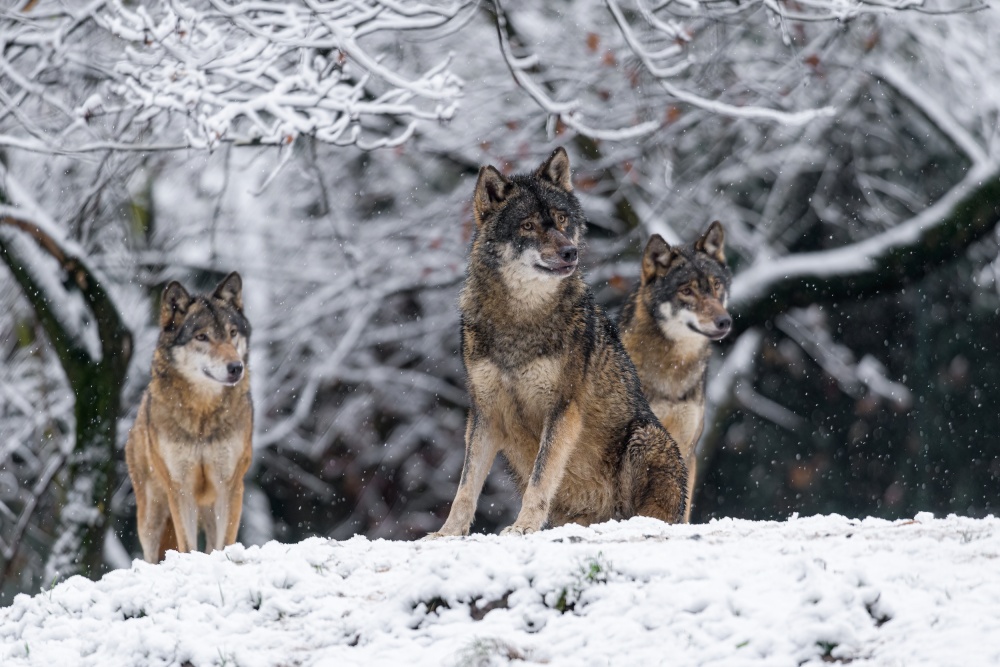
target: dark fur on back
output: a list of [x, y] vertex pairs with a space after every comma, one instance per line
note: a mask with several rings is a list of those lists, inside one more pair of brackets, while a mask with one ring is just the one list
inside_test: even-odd
[[731, 325], [731, 319], [725, 309], [731, 276], [724, 254], [724, 230], [718, 222], [713, 222], [702, 236], [692, 243], [671, 247], [657, 234], [651, 238], [644, 252], [641, 280], [630, 294], [623, 308], [620, 323], [623, 342], [637, 369], [645, 395], [654, 412], [679, 445], [689, 472], [689, 504], [692, 498], [696, 466], [696, 446], [704, 425], [705, 387], [711, 350], [710, 342], [725, 336]]
[[471, 401], [466, 438], [466, 458], [459, 489], [448, 520], [438, 535], [467, 534], [484, 477], [497, 451], [505, 455], [523, 496], [521, 513], [509, 532], [522, 533], [571, 521], [585, 524], [642, 514], [676, 522], [684, 516], [686, 471], [676, 445], [662, 428], [643, 397], [637, 374], [621, 343], [616, 326], [599, 306], [574, 266], [586, 219], [569, 183], [568, 158], [560, 148], [534, 173], [505, 178], [488, 166], [481, 171], [475, 197], [476, 231], [472, 244], [466, 282], [460, 299], [463, 353]]

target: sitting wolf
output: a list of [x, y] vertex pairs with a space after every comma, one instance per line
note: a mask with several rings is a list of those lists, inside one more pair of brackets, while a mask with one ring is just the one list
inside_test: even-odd
[[693, 243], [672, 247], [659, 235], [652, 235], [645, 249], [640, 282], [627, 299], [620, 322], [623, 343], [638, 371], [645, 395], [657, 417], [678, 443], [689, 474], [687, 493], [688, 503], [685, 521], [689, 520], [694, 490], [697, 460], [696, 447], [704, 426], [706, 399], [705, 394], [711, 341], [720, 340], [730, 332], [732, 320], [726, 309], [731, 276], [724, 250], [725, 234], [721, 223], [712, 222], [703, 235]]
[[505, 455], [522, 495], [522, 506], [515, 523], [502, 533], [522, 534], [570, 522], [585, 524], [642, 515], [677, 523], [683, 519], [686, 503], [687, 472], [677, 445], [655, 417], [642, 393], [640, 382], [612, 321], [599, 306], [577, 270], [578, 252], [586, 219], [572, 190], [569, 159], [561, 147], [533, 173], [507, 178], [491, 166], [481, 168], [473, 197], [475, 228], [465, 285], [460, 298], [462, 346], [471, 404], [467, 419], [465, 460], [457, 493], [444, 526], [430, 537], [468, 535], [483, 483], [498, 451]]

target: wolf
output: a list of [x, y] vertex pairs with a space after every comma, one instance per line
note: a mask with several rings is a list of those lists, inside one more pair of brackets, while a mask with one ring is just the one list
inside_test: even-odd
[[170, 282], [163, 292], [159, 317], [160, 332], [152, 363], [151, 381], [141, 400], [138, 415], [126, 443], [126, 459], [135, 494], [138, 532], [146, 562], [159, 563], [168, 548], [183, 552], [196, 550], [199, 525], [204, 530], [206, 550], [220, 549], [235, 542], [241, 514], [244, 486], [243, 479], [252, 458], [253, 408], [249, 383], [248, 360], [250, 326], [243, 309], [241, 276], [234, 272], [225, 277], [211, 294], [191, 296], [179, 282]]
[[619, 323], [623, 343], [637, 369], [645, 396], [657, 417], [679, 445], [689, 474], [687, 490], [688, 506], [684, 519], [689, 522], [697, 467], [696, 446], [704, 428], [705, 393], [711, 342], [723, 339], [731, 330], [732, 320], [727, 310], [728, 294], [732, 275], [725, 258], [725, 233], [720, 221], [714, 221], [694, 243], [672, 247], [658, 234], [651, 237], [644, 250], [640, 282], [627, 297]]
[[679, 523], [685, 514], [687, 473], [677, 445], [659, 423], [642, 394], [641, 385], [613, 322], [597, 304], [577, 268], [586, 219], [572, 187], [568, 154], [560, 147], [532, 173], [506, 177], [490, 165], [481, 167], [473, 196], [474, 230], [465, 283], [460, 297], [461, 343], [470, 400], [465, 439], [465, 457], [457, 492], [443, 527], [427, 537], [468, 535], [484, 480], [497, 453], [505, 456], [523, 500], [518, 517], [502, 534], [523, 534], [570, 522], [586, 524], [641, 515]]

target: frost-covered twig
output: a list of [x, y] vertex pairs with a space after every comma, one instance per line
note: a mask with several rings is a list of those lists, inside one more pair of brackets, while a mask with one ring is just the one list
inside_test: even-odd
[[925, 0], [760, 0], [768, 10], [784, 21], [813, 22], [837, 20], [844, 23], [866, 14], [885, 14], [907, 10], [911, 11], [934, 14], [949, 14], [980, 11], [988, 6], [981, 0], [947, 0], [937, 3], [938, 7], [928, 7]]
[[[383, 115], [404, 118], [443, 120], [453, 116], [462, 83], [449, 71], [447, 58], [411, 80], [399, 75], [371, 56], [353, 35], [378, 33], [379, 28], [365, 26], [377, 18], [384, 30], [393, 17], [398, 30], [411, 21], [414, 28], [429, 29], [445, 23], [456, 15], [464, 3], [452, 3], [439, 12], [425, 11], [426, 16], [408, 16], [395, 11], [394, 3], [364, 2], [307, 3], [307, 7], [278, 3], [264, 5], [211, 3], [213, 10], [172, 0], [155, 14], [143, 8], [133, 11], [119, 4], [111, 16], [99, 15], [96, 20], [112, 34], [131, 45], [126, 51], [129, 58], [116, 69], [122, 77], [111, 86], [124, 99], [124, 105], [147, 117], [167, 111], [187, 116], [195, 125], [187, 135], [191, 145], [211, 147], [222, 141], [262, 144], [287, 144], [304, 133], [333, 144], [358, 143], [364, 131], [379, 133], [374, 127], [366, 127], [366, 119]], [[412, 130], [407, 123], [400, 134], [381, 136], [377, 145], [389, 146], [404, 142]]]
[[550, 116], [558, 119], [582, 135], [594, 138], [611, 141], [621, 141], [646, 136], [657, 130], [663, 124], [658, 121], [648, 121], [628, 127], [608, 128], [600, 128], [594, 127], [585, 122], [577, 111], [580, 106], [578, 99], [565, 102], [556, 102], [525, 70], [538, 65], [538, 59], [534, 57], [518, 58], [513, 54], [508, 33], [509, 25], [500, 0], [494, 0], [496, 15], [496, 26], [501, 52], [511, 74], [520, 87]]

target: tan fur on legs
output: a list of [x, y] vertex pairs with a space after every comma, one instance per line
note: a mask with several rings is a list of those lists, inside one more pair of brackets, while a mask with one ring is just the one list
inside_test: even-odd
[[700, 439], [704, 424], [704, 401], [673, 402], [652, 400], [651, 406], [668, 432], [677, 442], [688, 471], [687, 496], [688, 501], [684, 522], [689, 523], [692, 509], [697, 467], [697, 445]]
[[[168, 504], [163, 500], [159, 502], [149, 484], [138, 486], [135, 490], [135, 496], [137, 508], [137, 530], [145, 559], [150, 562], [162, 559], [165, 547], [164, 537], [167, 526], [171, 525]], [[175, 539], [171, 548], [176, 548]]]
[[237, 464], [237, 470], [242, 471], [231, 481], [229, 505], [229, 517], [225, 529], [224, 542], [219, 548], [235, 543], [237, 537], [242, 511], [242, 506], [244, 491], [244, 484], [243, 477], [251, 464], [252, 450], [252, 431], [247, 431], [244, 440], [243, 454]]
[[229, 517], [224, 536], [224, 542], [216, 548], [221, 549], [226, 545], [235, 543], [237, 537], [242, 508], [242, 501], [244, 490], [244, 483], [241, 476], [234, 484], [231, 490], [229, 505]]
[[198, 508], [192, 493], [176, 485], [170, 492], [168, 502], [178, 544], [178, 551], [184, 553], [196, 550], [197, 546]]
[[580, 409], [576, 402], [571, 402], [562, 413], [555, 417], [543, 432], [542, 441], [532, 474], [523, 496], [522, 507], [515, 522], [500, 534], [524, 534], [536, 531], [542, 528], [548, 518], [552, 500], [563, 478], [568, 460], [576, 446], [583, 428], [583, 421]]
[[198, 522], [205, 535], [205, 550], [209, 552], [220, 549], [216, 545], [222, 538], [219, 533], [219, 522], [216, 516], [228, 516], [219, 513], [216, 505], [200, 507]]
[[696, 482], [697, 462], [697, 458], [692, 452], [692, 456], [686, 461], [688, 470], [688, 474], [687, 495], [688, 501], [684, 517], [684, 523], [690, 523], [690, 519], [692, 508], [694, 491]]
[[167, 551], [170, 550], [178, 551], [178, 546], [176, 534], [171, 519], [164, 522], [159, 548], [159, 551], [156, 558], [157, 562], [163, 560]]
[[429, 538], [448, 536], [467, 536], [475, 514], [476, 505], [484, 483], [497, 452], [496, 440], [489, 432], [490, 426], [482, 421], [481, 417], [473, 406], [467, 420], [465, 461], [456, 496], [451, 506], [447, 520], [440, 530], [427, 536]]

